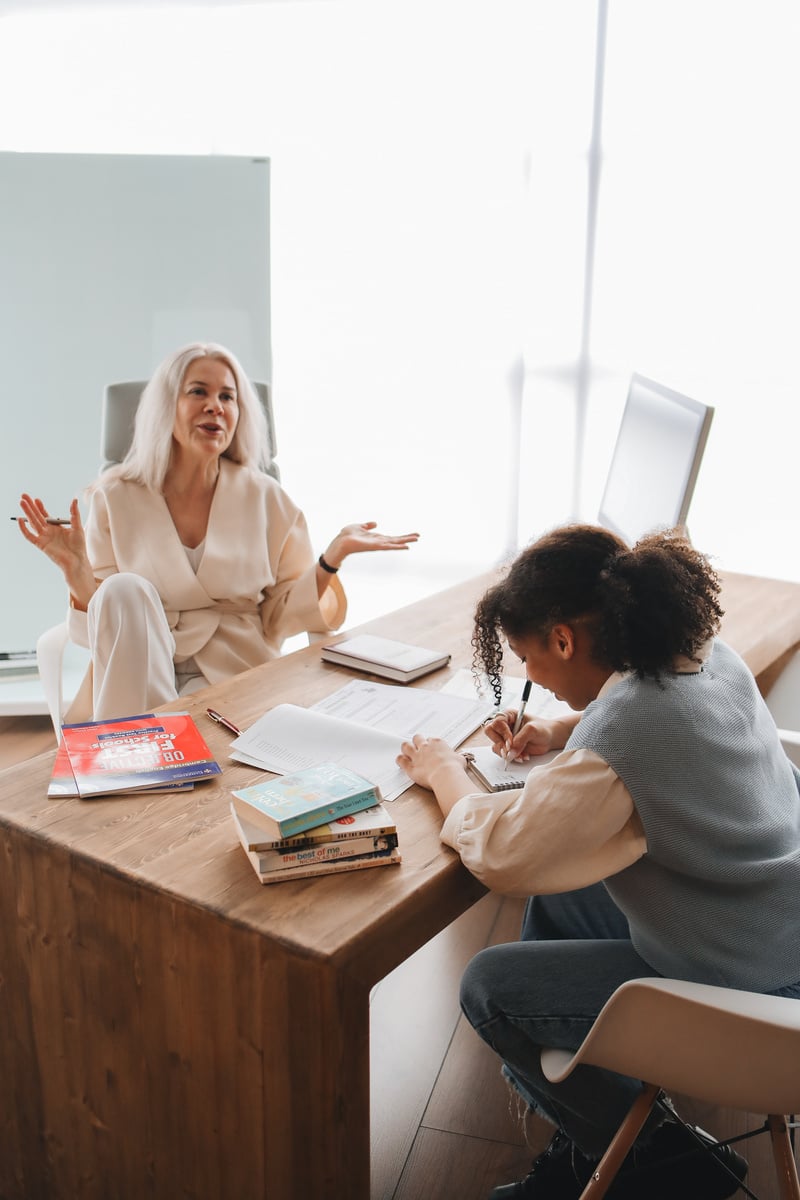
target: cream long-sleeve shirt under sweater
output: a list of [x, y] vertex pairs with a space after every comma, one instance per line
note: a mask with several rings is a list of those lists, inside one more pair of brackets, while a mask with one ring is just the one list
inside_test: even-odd
[[[632, 865], [648, 851], [644, 830], [628, 789], [611, 767], [595, 752], [583, 748], [563, 751], [549, 762], [533, 769], [522, 789], [487, 794], [482, 792], [460, 798], [442, 824], [441, 840], [458, 852], [465, 866], [489, 889], [515, 897], [555, 893], [577, 889], [604, 880]], [[710, 652], [710, 642], [699, 651], [698, 660], [677, 659], [672, 669], [679, 674], [695, 674]], [[614, 672], [600, 689], [599, 699], [625, 676]]]
[[465, 866], [487, 887], [503, 894], [525, 896], [566, 891], [593, 884], [635, 863], [647, 850], [644, 832], [629, 792], [615, 772], [595, 752], [580, 749], [563, 751], [550, 762], [532, 770], [523, 789], [504, 792], [471, 794], [457, 801], [445, 820], [441, 835], [443, 841], [458, 852]]

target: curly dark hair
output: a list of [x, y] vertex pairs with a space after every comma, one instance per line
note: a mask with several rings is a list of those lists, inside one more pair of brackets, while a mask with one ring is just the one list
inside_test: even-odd
[[486, 671], [499, 705], [503, 657], [502, 634], [516, 639], [532, 635], [546, 637], [554, 625], [581, 620], [589, 626], [594, 659], [613, 671], [632, 670], [641, 676], [659, 677], [681, 655], [697, 661], [698, 651], [718, 630], [723, 613], [718, 601], [721, 583], [708, 560], [677, 529], [654, 533], [643, 538], [631, 549], [610, 531], [596, 526], [572, 525], [552, 530], [523, 551], [511, 565], [505, 578], [482, 597], [475, 612], [473, 669]]

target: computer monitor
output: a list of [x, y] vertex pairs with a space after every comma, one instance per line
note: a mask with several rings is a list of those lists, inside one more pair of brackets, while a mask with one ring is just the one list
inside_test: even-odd
[[638, 374], [633, 374], [598, 516], [599, 522], [632, 544], [646, 533], [658, 528], [685, 525], [714, 410]]

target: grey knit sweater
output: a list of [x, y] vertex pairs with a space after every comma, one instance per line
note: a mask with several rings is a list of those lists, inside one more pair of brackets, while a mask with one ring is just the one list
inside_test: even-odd
[[662, 975], [765, 992], [800, 980], [800, 774], [782, 751], [772, 719], [746, 666], [730, 648], [718, 640], [699, 674], [666, 674], [659, 682], [627, 677], [588, 707], [567, 748], [587, 747], [603, 758], [627, 786], [644, 826], [649, 851], [640, 861], [606, 881], [608, 892], [628, 917], [635, 950]]

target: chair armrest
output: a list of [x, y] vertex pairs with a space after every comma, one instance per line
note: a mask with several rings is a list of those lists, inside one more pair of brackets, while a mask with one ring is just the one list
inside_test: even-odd
[[796, 731], [782, 730], [778, 730], [781, 742], [790, 760], [800, 767], [800, 732]]
[[47, 630], [38, 638], [36, 649], [38, 670], [51, 719], [53, 723], [57, 739], [60, 741], [63, 706], [63, 662], [65, 649], [69, 639], [66, 621], [62, 623]]

